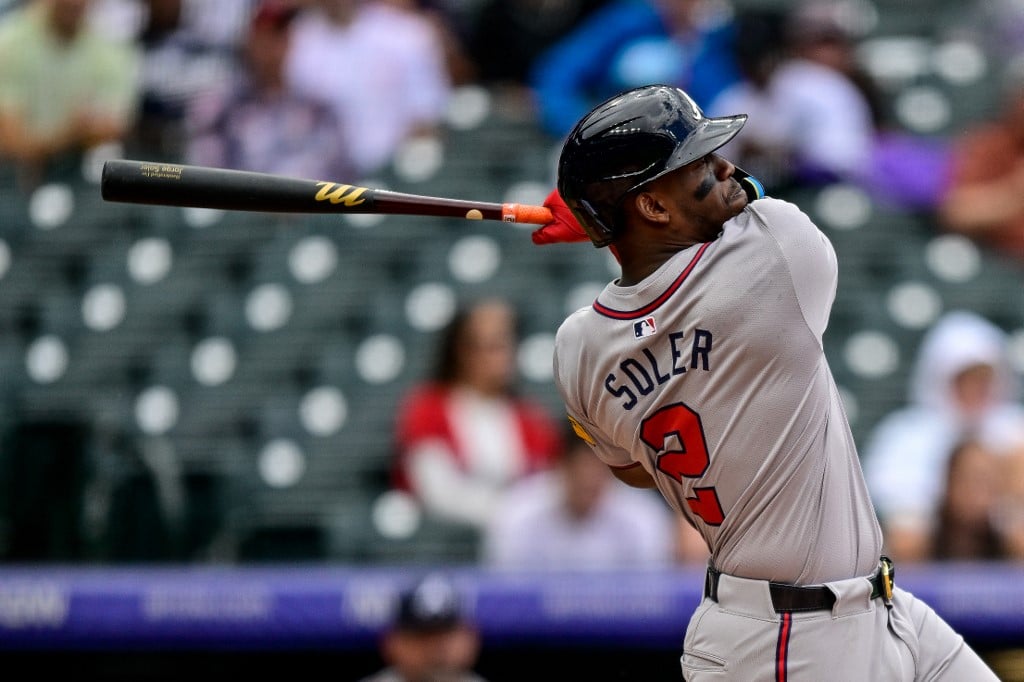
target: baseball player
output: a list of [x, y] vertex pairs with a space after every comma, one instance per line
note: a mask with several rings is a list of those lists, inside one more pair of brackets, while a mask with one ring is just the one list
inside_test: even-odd
[[828, 239], [796, 205], [764, 196], [756, 180], [714, 152], [741, 131], [746, 115], [708, 118], [684, 91], [667, 86], [648, 86], [622, 93], [591, 110], [571, 131], [560, 153], [557, 187], [546, 202], [557, 218], [533, 234], [535, 243], [589, 239], [595, 247], [611, 247], [621, 266], [621, 277], [608, 284], [593, 304], [570, 315], [558, 329], [554, 361], [555, 379], [575, 431], [623, 483], [654, 488], [701, 533], [711, 551], [702, 601], [688, 623], [681, 660], [683, 680], [808, 681], [997, 680], [981, 658], [930, 607], [893, 583], [894, 565], [881, 555], [882, 537], [844, 409], [821, 344], [837, 285], [837, 257]]

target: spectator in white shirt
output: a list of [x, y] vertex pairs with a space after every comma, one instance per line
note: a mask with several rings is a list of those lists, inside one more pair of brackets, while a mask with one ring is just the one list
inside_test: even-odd
[[341, 136], [342, 127], [335, 117], [333, 110], [322, 102], [290, 91], [284, 84], [283, 63], [291, 43], [290, 29], [299, 11], [289, 0], [262, 0], [254, 14], [243, 44], [242, 65], [230, 87], [216, 89], [197, 98], [187, 113], [186, 163], [327, 180], [349, 178], [352, 172]]
[[864, 77], [856, 62], [857, 35], [838, 2], [810, 0], [785, 13], [773, 10], [742, 13], [737, 16], [737, 36], [734, 48], [746, 73], [744, 80], [721, 93], [706, 107], [710, 116], [741, 110], [749, 115], [750, 133], [722, 148], [725, 155], [737, 159], [737, 163], [753, 169], [771, 191], [782, 191], [792, 186], [820, 186], [839, 181], [859, 181], [870, 171], [879, 116], [872, 84]]
[[656, 568], [671, 565], [676, 558], [674, 519], [670, 509], [650, 491], [617, 485], [609, 470], [596, 458], [588, 445], [577, 437], [570, 436], [557, 468], [536, 474], [517, 483], [504, 494], [486, 530], [482, 546], [482, 565], [503, 569], [577, 570], [603, 570]]
[[1003, 453], [1024, 441], [1024, 405], [1019, 398], [1019, 378], [1008, 361], [1006, 332], [988, 320], [967, 311], [953, 311], [943, 316], [927, 334], [919, 349], [911, 379], [908, 405], [885, 416], [873, 429], [863, 453], [864, 474], [885, 532], [888, 553], [896, 560], [926, 560], [944, 486], [948, 460], [958, 443], [969, 439], [996, 453]]
[[345, 127], [345, 146], [360, 178], [382, 171], [391, 161], [402, 143], [416, 136], [437, 133], [446, 113], [452, 86], [447, 64], [447, 54], [435, 24], [423, 15], [395, 3], [382, 0], [315, 0], [295, 22], [292, 45], [286, 65], [286, 77], [290, 87], [301, 94], [322, 99], [332, 106]]

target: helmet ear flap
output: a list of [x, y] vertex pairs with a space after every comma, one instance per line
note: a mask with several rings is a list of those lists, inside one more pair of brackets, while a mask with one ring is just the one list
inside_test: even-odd
[[587, 233], [595, 247], [599, 248], [607, 246], [611, 244], [615, 237], [615, 233], [613, 227], [607, 223], [598, 210], [588, 201], [581, 198], [578, 202], [580, 209], [585, 212], [588, 220], [580, 220], [581, 225]]

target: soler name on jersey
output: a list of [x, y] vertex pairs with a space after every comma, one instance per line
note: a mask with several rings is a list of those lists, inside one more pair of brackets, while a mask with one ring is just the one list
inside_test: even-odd
[[636, 406], [639, 396], [645, 396], [674, 377], [684, 374], [689, 369], [700, 369], [706, 371], [710, 370], [710, 354], [712, 347], [712, 334], [709, 330], [696, 329], [691, 340], [687, 342], [685, 332], [677, 331], [663, 335], [658, 343], [642, 348], [639, 354], [627, 357], [618, 364], [618, 371], [609, 373], [604, 382], [605, 389], [615, 397], [626, 398], [621, 407], [629, 411]]

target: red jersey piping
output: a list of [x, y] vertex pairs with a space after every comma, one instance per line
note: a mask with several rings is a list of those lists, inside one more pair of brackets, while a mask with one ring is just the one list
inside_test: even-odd
[[640, 318], [648, 315], [658, 308], [679, 289], [712, 242], [705, 242], [700, 247], [687, 266], [665, 290], [650, 303], [640, 308], [630, 311], [617, 310], [603, 305], [599, 300], [595, 300], [592, 307], [597, 313], [609, 318], [622, 320]]

